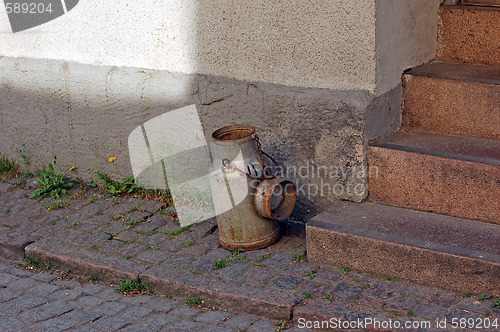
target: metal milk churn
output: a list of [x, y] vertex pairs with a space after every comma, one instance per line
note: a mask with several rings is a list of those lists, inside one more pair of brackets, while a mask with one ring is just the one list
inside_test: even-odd
[[274, 175], [270, 175], [265, 163], [265, 156], [276, 164], [275, 160], [260, 149], [260, 143], [254, 127], [243, 125], [232, 125], [216, 130], [212, 135], [212, 147], [213, 167], [211, 179], [211, 186], [219, 232], [219, 241], [222, 247], [233, 250], [251, 250], [263, 248], [278, 241], [280, 237], [280, 230], [278, 220], [283, 220], [289, 217], [294, 208], [296, 200], [296, 188], [290, 181], [277, 177], [279, 166]]

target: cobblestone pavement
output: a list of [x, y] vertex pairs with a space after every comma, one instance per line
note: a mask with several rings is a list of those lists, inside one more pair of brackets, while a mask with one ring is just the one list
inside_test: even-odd
[[4, 260], [0, 259], [0, 331], [80, 331], [84, 332], [116, 330], [136, 332], [145, 331], [240, 331], [272, 331], [277, 328], [271, 321], [264, 318], [250, 315], [239, 315], [219, 310], [209, 310], [189, 307], [180, 301], [152, 295], [124, 296], [113, 287], [102, 283], [89, 283], [51, 271], [31, 271]]
[[[219, 247], [215, 221], [208, 221], [185, 228], [179, 227], [170, 209], [159, 203], [129, 196], [122, 197], [100, 196], [96, 190], [87, 190], [64, 199], [64, 204], [55, 205], [53, 199], [45, 199], [40, 202], [29, 198], [34, 188], [16, 188], [12, 181], [0, 183], [0, 256], [20, 260], [25, 256], [52, 264], [62, 270], [68, 269], [79, 275], [117, 284], [121, 279], [130, 280], [140, 279], [142, 283], [147, 284], [158, 294], [171, 296], [182, 304], [163, 317], [172, 317], [186, 314], [187, 324], [201, 324], [197, 319], [219, 319], [222, 323], [230, 314], [219, 311], [190, 316], [191, 311], [183, 304], [187, 298], [200, 297], [207, 305], [242, 314], [265, 317], [254, 322], [250, 316], [238, 316], [241, 326], [234, 327], [243, 330], [253, 322], [248, 330], [272, 331], [276, 329], [270, 322], [293, 319], [290, 328], [299, 328], [304, 320], [327, 320], [331, 318], [349, 321], [372, 319], [380, 321], [420, 322], [458, 319], [481, 322], [500, 318], [500, 309], [491, 308], [494, 298], [479, 301], [478, 294], [458, 294], [435, 288], [420, 286], [391, 278], [389, 270], [386, 276], [372, 276], [352, 271], [347, 267], [323, 267], [305, 261], [305, 238], [288, 235], [266, 249], [243, 253], [234, 253]], [[16, 306], [8, 321], [17, 322], [23, 311], [14, 304], [16, 297], [21, 299], [32, 278], [15, 277], [25, 281], [8, 281], [14, 285], [19, 282], [18, 290], [7, 288], [0, 290], [1, 299], [11, 297], [5, 305]], [[137, 317], [131, 324], [147, 322], [142, 318], [156, 315], [153, 308], [145, 304], [128, 308], [131, 312], [128, 318]], [[120, 298], [117, 303], [107, 305], [121, 307], [133, 299]], [[95, 320], [103, 322], [117, 323], [113, 315]], [[65, 292], [53, 291], [64, 301]], [[53, 280], [48, 283], [51, 287], [61, 287]], [[80, 298], [81, 286], [74, 285]], [[50, 312], [58, 314], [62, 306]], [[92, 303], [93, 309], [104, 305]], [[94, 300], [101, 297], [89, 294]], [[157, 320], [167, 319], [157, 315]], [[98, 286], [83, 285], [90, 288]]]

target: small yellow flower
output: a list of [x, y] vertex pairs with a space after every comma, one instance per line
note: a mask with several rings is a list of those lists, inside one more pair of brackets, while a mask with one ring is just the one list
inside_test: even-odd
[[54, 159], [57, 159], [57, 154], [55, 154], [54, 157]]
[[109, 162], [114, 162], [116, 158], [113, 156], [109, 158], [108, 161]]
[[69, 167], [69, 171], [71, 171], [75, 170], [75, 167], [71, 167], [70, 169]]

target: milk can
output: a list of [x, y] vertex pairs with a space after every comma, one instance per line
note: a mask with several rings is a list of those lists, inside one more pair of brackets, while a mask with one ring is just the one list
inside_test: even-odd
[[[219, 232], [219, 241], [222, 247], [233, 250], [253, 250], [263, 248], [274, 243], [279, 240], [280, 236], [279, 220], [283, 220], [289, 217], [293, 210], [296, 202], [296, 190], [293, 183], [276, 175], [281, 171], [274, 159], [260, 150], [260, 143], [254, 127], [245, 125], [232, 125], [215, 130], [212, 135], [212, 147], [213, 167], [211, 179], [211, 186]], [[271, 167], [266, 167], [266, 158], [275, 163], [274, 172], [270, 172]]]

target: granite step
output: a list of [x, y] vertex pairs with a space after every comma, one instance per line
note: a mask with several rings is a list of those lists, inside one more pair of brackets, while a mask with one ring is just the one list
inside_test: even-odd
[[353, 270], [367, 272], [382, 276], [388, 276], [419, 283], [423, 285], [440, 287], [454, 291], [500, 295], [500, 239], [500, 225], [489, 224], [471, 220], [369, 203], [359, 204], [347, 202], [342, 202], [325, 212], [318, 215], [307, 223], [307, 255], [309, 261], [338, 267], [347, 266]]
[[449, 62], [434, 62], [413, 68], [406, 72], [403, 77], [404, 86], [402, 120], [402, 125], [417, 130], [422, 131], [500, 140], [500, 66], [491, 66], [464, 64]]
[[500, 7], [488, 7], [459, 5], [457, 6], [441, 6], [440, 11], [438, 29], [438, 38], [437, 59], [459, 62], [492, 65], [500, 65], [500, 29]]
[[388, 205], [395, 206], [500, 224], [500, 141], [408, 131], [402, 131], [388, 137], [371, 142], [369, 154], [370, 175], [369, 182], [369, 196], [372, 201]]

